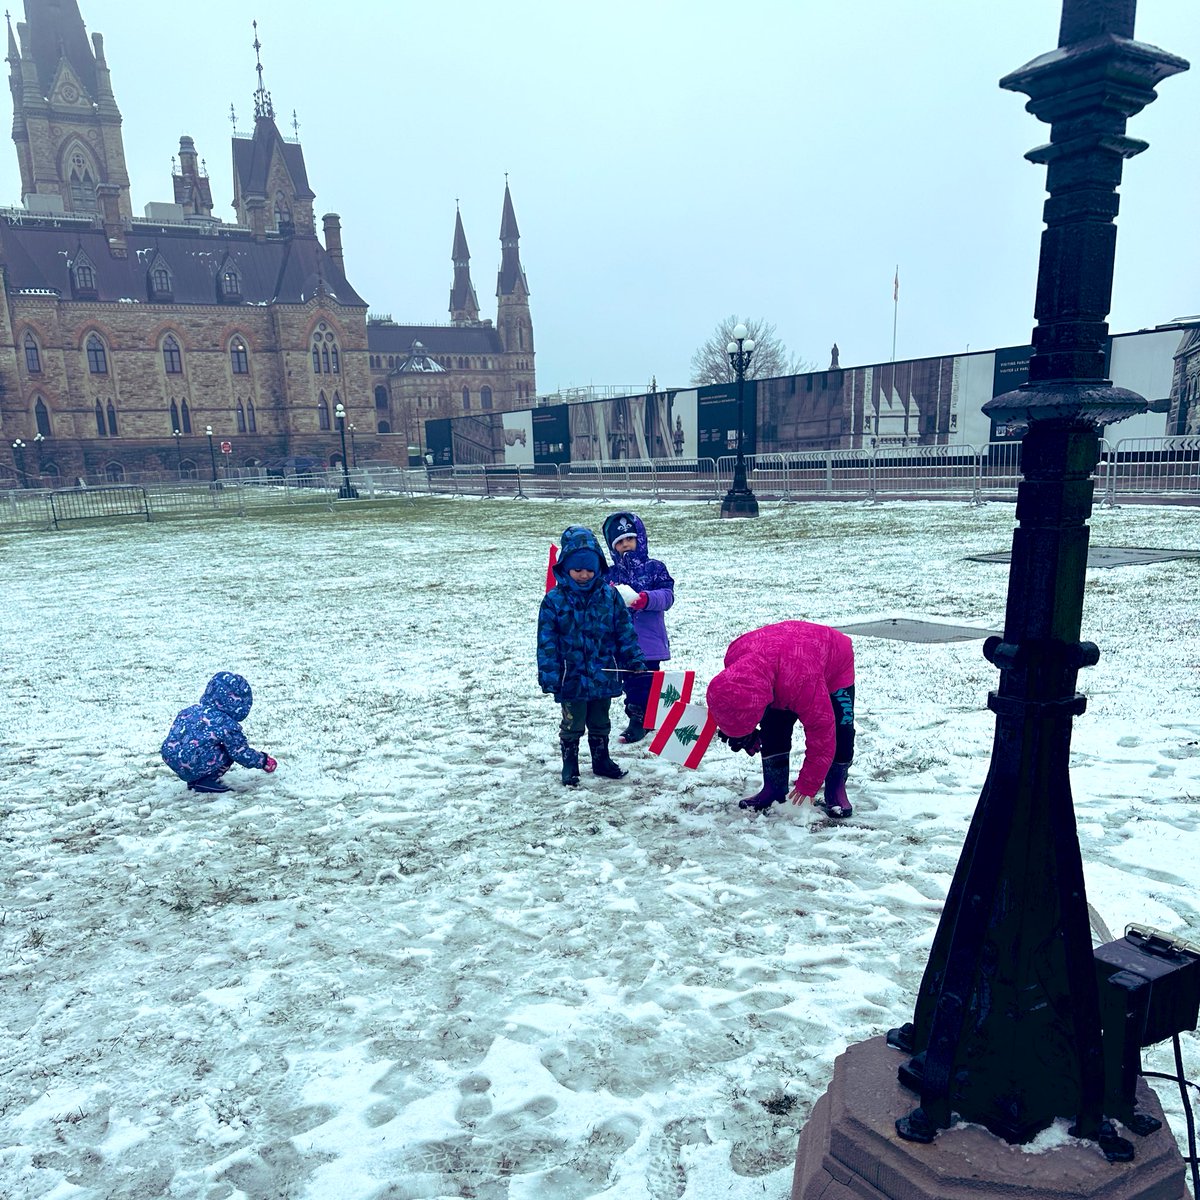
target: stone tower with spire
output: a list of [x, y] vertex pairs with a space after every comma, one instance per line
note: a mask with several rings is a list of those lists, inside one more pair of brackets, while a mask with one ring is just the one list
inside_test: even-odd
[[9, 19], [7, 57], [13, 106], [13, 135], [20, 171], [23, 202], [31, 211], [101, 214], [107, 226], [118, 226], [132, 216], [129, 181], [121, 132], [122, 119], [114, 98], [100, 33], [87, 35], [76, 0], [25, 0], [26, 20], [18, 23], [15, 36]]
[[461, 218], [461, 212], [456, 209], [456, 218], [452, 252], [454, 276], [449, 305], [452, 324], [456, 326], [469, 326], [479, 324], [479, 307], [476, 293], [471, 281], [469, 266], [470, 255]]
[[502, 254], [497, 283], [497, 327], [512, 375], [514, 396], [518, 399], [532, 398], [534, 387], [534, 345], [528, 283], [519, 256], [519, 232], [509, 187], [506, 180], [500, 234]]
[[254, 96], [255, 116], [253, 133], [248, 137], [235, 134], [233, 141], [234, 207], [239, 223], [249, 228], [259, 240], [271, 233], [315, 237], [313, 202], [316, 194], [309, 187], [303, 152], [297, 140], [286, 141], [277, 128], [270, 92], [263, 86], [263, 70], [255, 21], [255, 48], [257, 60], [258, 86]]

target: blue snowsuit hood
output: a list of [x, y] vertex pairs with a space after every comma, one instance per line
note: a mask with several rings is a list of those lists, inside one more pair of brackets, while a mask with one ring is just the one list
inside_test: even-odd
[[207, 685], [200, 702], [202, 706], [212, 706], [218, 708], [239, 723], [245, 720], [251, 710], [253, 702], [251, 686], [245, 678], [238, 674], [230, 672], [217, 672]]

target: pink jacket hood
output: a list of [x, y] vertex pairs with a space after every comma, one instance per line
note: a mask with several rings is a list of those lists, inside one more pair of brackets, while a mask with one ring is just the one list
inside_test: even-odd
[[850, 637], [830, 627], [802, 621], [791, 621], [765, 626], [742, 635], [731, 643], [724, 658], [725, 668], [708, 684], [706, 704], [719, 729], [729, 736], [742, 737], [753, 731], [768, 707], [796, 712], [805, 733], [805, 759], [796, 780], [801, 795], [816, 795], [834, 759], [836, 732], [830, 693], [854, 683], [854, 656]]

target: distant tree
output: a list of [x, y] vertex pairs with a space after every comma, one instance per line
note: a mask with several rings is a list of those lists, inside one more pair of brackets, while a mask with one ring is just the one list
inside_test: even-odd
[[754, 339], [755, 344], [746, 378], [767, 378], [802, 373], [813, 369], [813, 364], [790, 354], [777, 335], [775, 325], [760, 318], [740, 318], [735, 314], [724, 319], [693, 355], [691, 384], [696, 385], [719, 384], [733, 381], [735, 377], [726, 348], [739, 321], [747, 326], [748, 338]]

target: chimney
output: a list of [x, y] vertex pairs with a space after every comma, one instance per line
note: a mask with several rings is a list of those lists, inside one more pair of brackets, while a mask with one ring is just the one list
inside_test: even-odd
[[323, 223], [325, 238], [325, 248], [330, 257], [344, 275], [344, 263], [341, 233], [340, 217], [336, 212], [323, 215]]

